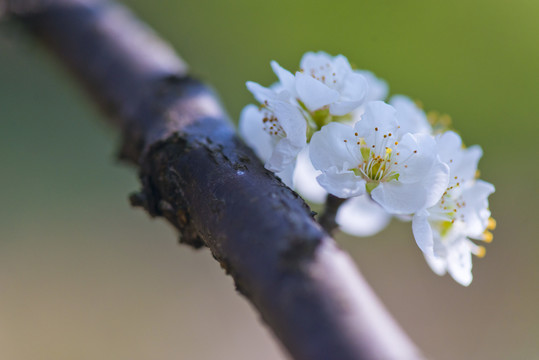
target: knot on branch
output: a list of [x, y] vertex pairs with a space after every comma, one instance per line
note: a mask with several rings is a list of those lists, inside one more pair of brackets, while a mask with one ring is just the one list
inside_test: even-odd
[[140, 178], [143, 186], [141, 191], [130, 195], [130, 201], [132, 206], [137, 206], [142, 207], [153, 217], [163, 217], [173, 224], [180, 232], [180, 242], [191, 246], [197, 249], [205, 246], [205, 244], [193, 223], [190, 214], [189, 207], [181, 190], [185, 184], [180, 174], [175, 170], [173, 166], [168, 166], [163, 161], [168, 158], [167, 149], [170, 144], [174, 145], [175, 152], [174, 156], [181, 156], [183, 152], [187, 150], [186, 142], [180, 134], [176, 135], [165, 141], [157, 143], [145, 154], [144, 158], [141, 162]]

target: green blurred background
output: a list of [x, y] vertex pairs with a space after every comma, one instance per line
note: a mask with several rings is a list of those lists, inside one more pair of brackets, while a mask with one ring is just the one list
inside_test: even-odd
[[[396, 222], [374, 238], [339, 237], [339, 243], [353, 255], [363, 273], [393, 314], [428, 356], [435, 359], [539, 359], [539, 253], [537, 215], [538, 153], [537, 149], [539, 77], [539, 2], [531, 0], [421, 1], [343, 1], [339, 2], [281, 1], [164, 0], [157, 2], [131, 0], [125, 2], [178, 50], [195, 74], [215, 86], [234, 120], [244, 105], [253, 100], [243, 84], [249, 79], [267, 85], [275, 80], [268, 63], [273, 58], [290, 70], [297, 68], [301, 55], [310, 49], [345, 54], [358, 68], [369, 69], [389, 82], [391, 93], [402, 93], [421, 100], [427, 109], [448, 113], [467, 144], [481, 144], [485, 155], [480, 164], [482, 178], [495, 184], [497, 191], [491, 198], [491, 209], [499, 224], [484, 259], [474, 259], [474, 282], [466, 289], [449, 278], [433, 275], [412, 238], [410, 225]], [[153, 221], [143, 211], [130, 209], [126, 195], [139, 187], [135, 170], [116, 162], [117, 134], [104, 123], [102, 115], [60, 64], [16, 26], [3, 23], [0, 34], [0, 359], [280, 359], [285, 357], [248, 303], [234, 292], [231, 279], [225, 276], [207, 250], [197, 251], [176, 244], [174, 231], [161, 220]]]

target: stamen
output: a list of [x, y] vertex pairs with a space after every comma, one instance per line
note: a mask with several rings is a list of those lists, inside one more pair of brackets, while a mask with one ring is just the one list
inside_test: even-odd
[[491, 217], [488, 220], [487, 229], [489, 230], [493, 230], [495, 229], [497, 224], [495, 219]]
[[493, 239], [493, 234], [489, 231], [488, 230], [483, 233], [483, 239], [481, 239], [487, 243], [491, 243]]
[[486, 255], [486, 251], [485, 247], [481, 246], [477, 246], [474, 250], [473, 248], [472, 251], [478, 258], [482, 258]]

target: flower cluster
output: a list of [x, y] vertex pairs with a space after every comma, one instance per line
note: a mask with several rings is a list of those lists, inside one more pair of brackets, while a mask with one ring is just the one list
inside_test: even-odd
[[359, 236], [371, 235], [383, 229], [393, 217], [412, 222], [413, 234], [428, 263], [435, 273], [442, 275], [447, 272], [460, 284], [467, 285], [471, 282], [472, 254], [481, 257], [485, 252], [484, 247], [475, 244], [471, 239], [490, 242], [495, 224], [488, 208], [488, 196], [495, 191], [492, 185], [477, 178], [477, 164], [482, 154], [478, 146], [464, 147], [458, 134], [448, 130], [442, 120], [432, 126], [424, 111], [407, 97], [398, 94], [385, 103], [388, 85], [368, 71], [354, 70], [343, 55], [333, 57], [323, 52], [311, 53], [303, 55], [298, 72], [291, 73], [273, 61], [271, 65], [279, 81], [268, 88], [249, 81], [247, 87], [261, 105], [249, 105], [242, 111], [240, 119], [240, 133], [270, 170], [310, 201], [321, 203], [328, 193], [346, 200], [337, 213], [337, 222], [343, 231]]

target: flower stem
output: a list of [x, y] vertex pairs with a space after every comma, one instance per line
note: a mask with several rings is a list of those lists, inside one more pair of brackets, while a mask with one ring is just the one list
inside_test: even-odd
[[323, 211], [321, 215], [319, 216], [318, 221], [321, 226], [330, 234], [334, 233], [338, 226], [336, 222], [336, 215], [339, 208], [346, 199], [339, 198], [333, 195], [328, 194], [326, 198], [325, 206]]

